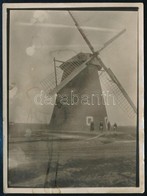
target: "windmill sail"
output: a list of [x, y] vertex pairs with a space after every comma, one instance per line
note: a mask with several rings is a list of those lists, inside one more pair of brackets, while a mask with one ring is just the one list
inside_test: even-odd
[[73, 20], [75, 24], [75, 25], [85, 41], [90, 49], [92, 53], [93, 54], [87, 53], [80, 53], [65, 62], [62, 62], [60, 66], [57, 68], [55, 64], [56, 60], [54, 58], [54, 73], [49, 74], [45, 79], [40, 82], [39, 88], [44, 90], [47, 95], [51, 95], [51, 96], [59, 93], [67, 85], [79, 75], [90, 65], [94, 65], [97, 67], [97, 71], [103, 71], [101, 75], [99, 76], [103, 84], [109, 83], [107, 85], [117, 99], [117, 100], [119, 104], [122, 109], [126, 108], [128, 112], [129, 117], [134, 118], [136, 115], [137, 111], [135, 106], [125, 90], [112, 71], [108, 68], [107, 68], [98, 55], [105, 48], [125, 32], [125, 29], [121, 31], [105, 43], [104, 44], [99, 50], [95, 52], [93, 47], [89, 40], [86, 36], [82, 29], [70, 11], [69, 12], [69, 13]]
[[[60, 84], [63, 72], [61, 69], [56, 69], [56, 79], [55, 76], [54, 72], [49, 74], [41, 81], [39, 85], [40, 89], [44, 90], [45, 93], [48, 93], [54, 89]], [[57, 82], [56, 80], [57, 77]]]
[[[94, 55], [87, 53], [80, 53], [78, 54], [67, 61], [61, 64], [56, 70], [56, 77], [54, 73], [49, 74], [45, 79], [40, 82], [40, 88], [44, 90], [47, 94], [52, 95], [57, 93], [67, 84], [73, 79], [82, 71], [90, 64], [88, 63], [92, 63], [92, 61], [95, 57], [98, 54], [92, 54]], [[64, 69], [64, 73], [63, 71]]]
[[[122, 93], [125, 98], [128, 102], [132, 108], [132, 109], [136, 114], [137, 112], [137, 110], [134, 104], [129, 96], [119, 81], [110, 68], [106, 68], [105, 66], [105, 71], [109, 76], [112, 82], [114, 82]], [[99, 62], [102, 67], [104, 67], [104, 64], [100, 58], [98, 58]]]
[[131, 105], [126, 98], [118, 86], [116, 82], [114, 82], [106, 72], [103, 72], [99, 74], [100, 80], [106, 90], [109, 89], [109, 93], [114, 96], [116, 101], [117, 101], [117, 105], [119, 106], [121, 110], [125, 112], [125, 113], [129, 118], [134, 119], [136, 118], [136, 111], [134, 107], [134, 105]]
[[[97, 54], [96, 58], [101, 66], [109, 77], [110, 77], [111, 81], [113, 81], [113, 86], [114, 84], [120, 93], [121, 91], [121, 100], [125, 100], [127, 104], [127, 106], [128, 104], [130, 109], [131, 107], [131, 111], [130, 113], [134, 115], [136, 115], [137, 111], [137, 110], [134, 104], [129, 96], [119, 81], [111, 70], [107, 68], [98, 56]], [[90, 42], [86, 37], [85, 34], [78, 23], [75, 18], [69, 10], [69, 13], [75, 23], [75, 24], [77, 27], [77, 28], [85, 41], [93, 54], [95, 53], [94, 49]], [[125, 32], [125, 29], [121, 31], [111, 39], [105, 43], [103, 47], [98, 51], [98, 54], [111, 43], [121, 35]], [[120, 99], [120, 95], [118, 97], [117, 95], [117, 99], [119, 97]], [[123, 101], [122, 101], [123, 103], [125, 102]]]

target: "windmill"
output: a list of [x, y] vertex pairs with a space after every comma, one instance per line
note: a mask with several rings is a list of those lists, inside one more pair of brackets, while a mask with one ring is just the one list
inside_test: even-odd
[[[81, 52], [65, 62], [58, 60], [54, 58], [54, 72], [41, 81], [39, 85], [39, 89], [43, 89], [46, 94], [51, 96], [56, 95], [56, 103], [53, 110], [52, 115], [50, 122], [50, 129], [61, 129], [65, 130], [72, 129], [76, 130], [86, 129], [90, 130], [91, 123], [94, 123], [94, 129], [98, 129], [101, 121], [106, 129], [107, 127], [108, 118], [105, 105], [101, 104], [96, 107], [93, 105], [84, 104], [82, 105], [72, 105], [65, 104], [61, 104], [59, 100], [61, 95], [68, 95], [70, 104], [73, 101], [70, 96], [72, 92], [73, 93], [80, 93], [80, 95], [91, 94], [97, 89], [100, 95], [102, 92], [102, 88], [100, 83], [100, 79], [103, 84], [108, 86], [110, 91], [114, 95], [122, 110], [125, 110], [129, 118], [136, 118], [137, 111], [135, 106], [131, 99], [119, 81], [110, 68], [107, 68], [99, 56], [100, 52], [103, 50], [125, 32], [125, 28], [116, 35], [105, 43], [98, 51], [95, 51], [92, 45], [82, 29], [73, 15], [71, 11], [67, 11], [73, 20], [76, 27], [92, 53], [85, 53]], [[65, 102], [65, 97], [62, 97]], [[60, 65], [56, 66], [58, 62]]]

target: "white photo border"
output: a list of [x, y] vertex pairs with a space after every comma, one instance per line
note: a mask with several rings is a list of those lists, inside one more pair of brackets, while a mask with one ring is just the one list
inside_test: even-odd
[[[2, 36], [3, 44], [3, 99], [3, 187], [4, 193], [51, 193], [49, 194], [58, 193], [143, 193], [144, 191], [144, 132], [144, 54], [144, 43], [143, 36], [144, 28], [143, 23], [144, 25], [143, 3], [12, 3], [3, 3], [3, 32]], [[7, 99], [8, 101], [7, 92], [7, 77], [8, 79], [7, 71], [8, 55], [7, 57], [8, 51], [7, 44], [8, 46], [7, 39], [7, 32], [8, 28], [7, 23], [8, 16], [7, 11], [9, 9], [43, 9], [60, 8], [64, 9], [71, 8], [83, 8], [88, 8], [107, 8], [105, 7], [112, 8], [122, 7], [129, 8], [138, 8], [138, 24], [139, 24], [138, 28], [139, 32], [138, 47], [138, 74], [139, 78], [138, 83], [138, 122], [139, 144], [139, 187], [116, 187], [118, 188], [113, 187], [109, 188], [105, 187], [97, 187], [93, 188], [89, 187], [79, 188], [8, 188], [8, 179], [7, 177], [8, 173], [7, 169], [8, 167], [8, 153], [7, 149], [8, 145], [7, 146], [8, 127], [7, 123], [8, 119], [7, 116], [8, 108]]]

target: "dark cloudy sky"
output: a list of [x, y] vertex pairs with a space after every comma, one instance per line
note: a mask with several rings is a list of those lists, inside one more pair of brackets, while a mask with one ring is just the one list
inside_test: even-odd
[[[65, 61], [80, 52], [90, 52], [90, 51], [83, 39], [75, 27], [73, 22], [67, 11], [40, 11], [12, 10], [10, 14], [10, 84], [15, 82], [17, 90], [16, 94], [14, 97], [12, 92], [10, 103], [10, 121], [21, 122], [38, 122], [37, 118], [41, 118], [40, 122], [49, 122], [50, 117], [53, 108], [49, 107], [45, 108], [48, 113], [46, 117], [39, 115], [39, 117], [29, 117], [35, 113], [36, 113], [35, 106], [33, 106], [26, 94], [27, 90], [35, 86], [44, 78], [53, 71], [53, 57]], [[137, 57], [137, 13], [124, 11], [119, 12], [105, 11], [74, 11], [73, 14], [79, 23], [83, 28], [86, 35], [97, 51], [102, 45], [121, 30], [125, 28], [126, 32], [103, 51], [101, 52], [100, 56], [106, 66], [111, 68], [122, 84], [135, 104], [136, 106], [136, 91]], [[117, 109], [117, 112], [109, 108], [108, 114], [112, 114], [109, 116], [114, 116], [115, 120], [112, 117], [112, 122], [116, 120], [121, 124], [132, 124], [132, 121], [128, 120], [120, 109]]]

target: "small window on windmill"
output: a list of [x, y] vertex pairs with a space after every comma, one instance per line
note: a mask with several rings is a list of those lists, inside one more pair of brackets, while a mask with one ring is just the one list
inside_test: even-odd
[[87, 116], [86, 119], [86, 125], [89, 126], [92, 124], [90, 123], [94, 121], [93, 116]]

